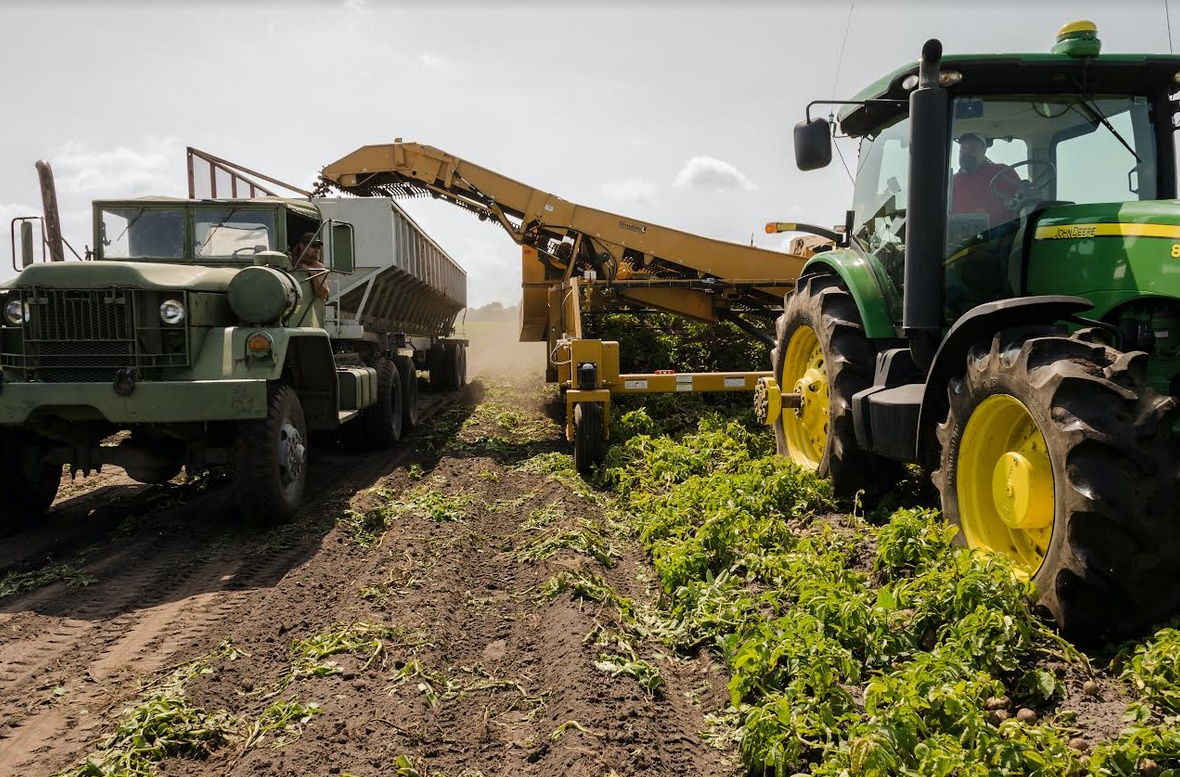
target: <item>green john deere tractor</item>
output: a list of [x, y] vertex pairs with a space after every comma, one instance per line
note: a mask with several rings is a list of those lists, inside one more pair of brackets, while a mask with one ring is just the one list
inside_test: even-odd
[[[1180, 609], [1180, 457], [1176, 395], [1180, 393], [1180, 207], [1173, 136], [1179, 104], [1180, 56], [1102, 55], [1095, 25], [1077, 21], [1062, 28], [1051, 54], [943, 56], [938, 40], [927, 41], [919, 63], [898, 70], [840, 105], [839, 128], [861, 142], [853, 205], [842, 231], [791, 224], [831, 240], [810, 258], [778, 324], [772, 379], [764, 379], [756, 398], [765, 422], [775, 427], [779, 452], [829, 478], [840, 494], [877, 493], [895, 482], [903, 462], [916, 462], [934, 474], [945, 518], [958, 526], [964, 544], [1010, 557], [1017, 572], [1035, 582], [1042, 608], [1070, 638], [1090, 641], [1129, 634]], [[794, 129], [797, 164], [806, 171], [831, 160], [831, 127], [809, 116]]]

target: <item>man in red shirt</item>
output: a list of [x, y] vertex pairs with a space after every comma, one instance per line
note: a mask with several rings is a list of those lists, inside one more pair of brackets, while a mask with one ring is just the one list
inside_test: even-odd
[[[953, 176], [952, 184], [951, 213], [986, 213], [989, 217], [989, 226], [994, 226], [1015, 218], [1018, 214], [1005, 203], [1004, 198], [1010, 197], [1020, 189], [1022, 182], [1016, 172], [1006, 165], [993, 162], [986, 158], [986, 142], [979, 134], [967, 133], [958, 138], [960, 171]], [[995, 179], [994, 191], [991, 183]]]

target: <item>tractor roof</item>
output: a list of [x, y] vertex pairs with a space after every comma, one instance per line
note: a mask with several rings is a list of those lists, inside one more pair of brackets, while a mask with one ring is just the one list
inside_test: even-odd
[[[1089, 94], [1118, 93], [1151, 95], [1180, 86], [1175, 79], [1180, 73], [1180, 55], [1150, 55], [1116, 54], [1087, 57], [1040, 53], [1036, 54], [950, 55], [942, 59], [941, 70], [944, 74], [951, 71], [961, 74], [961, 80], [947, 87], [951, 97], [959, 95], [1076, 93], [1083, 90]], [[878, 104], [845, 106], [839, 113], [841, 131], [852, 136], [859, 136], [871, 131], [887, 119], [907, 110], [902, 107]], [[853, 100], [908, 100], [910, 89], [903, 85], [908, 76], [918, 74], [917, 62], [898, 69], [859, 92]]]

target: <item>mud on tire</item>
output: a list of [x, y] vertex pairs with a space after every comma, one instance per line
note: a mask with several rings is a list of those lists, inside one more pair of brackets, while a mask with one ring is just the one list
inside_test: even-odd
[[821, 274], [802, 279], [795, 291], [786, 297], [784, 314], [776, 321], [776, 343], [771, 352], [772, 370], [783, 392], [794, 392], [795, 377], [783, 377], [787, 350], [793, 336], [805, 327], [814, 332], [822, 350], [828, 389], [828, 414], [822, 454], [816, 462], [809, 454], [793, 449], [781, 418], [775, 423], [777, 452], [830, 479], [838, 496], [850, 497], [862, 490], [867, 497], [875, 496], [897, 483], [903, 472], [901, 465], [859, 448], [855, 435], [851, 404], [854, 393], [871, 386], [875, 367], [876, 350], [866, 337], [860, 315], [852, 296], [836, 276]]
[[[942, 495], [944, 517], [960, 526], [972, 518], [961, 513], [960, 486], [971, 478], [959, 468], [974, 459], [962, 450], [964, 432], [972, 415], [987, 398], [1006, 394], [1022, 403], [1043, 437], [1052, 476], [1052, 532], [1038, 567], [1030, 572], [1039, 594], [1039, 607], [1054, 619], [1065, 636], [1084, 643], [1131, 635], [1156, 619], [1172, 613], [1180, 602], [1180, 535], [1175, 522], [1179, 456], [1166, 422], [1177, 401], [1154, 391], [1145, 378], [1147, 355], [1141, 352], [1124, 353], [1104, 345], [1041, 330], [1006, 330], [969, 352], [964, 373], [949, 383], [949, 414], [938, 430], [942, 461], [933, 478]], [[957, 541], [970, 544], [961, 531]]]

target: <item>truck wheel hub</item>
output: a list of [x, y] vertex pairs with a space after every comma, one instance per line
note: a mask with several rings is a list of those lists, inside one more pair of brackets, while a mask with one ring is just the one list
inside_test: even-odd
[[297, 480], [301, 476], [306, 460], [306, 447], [301, 434], [291, 423], [283, 424], [280, 435], [279, 461], [283, 484], [288, 484]]

